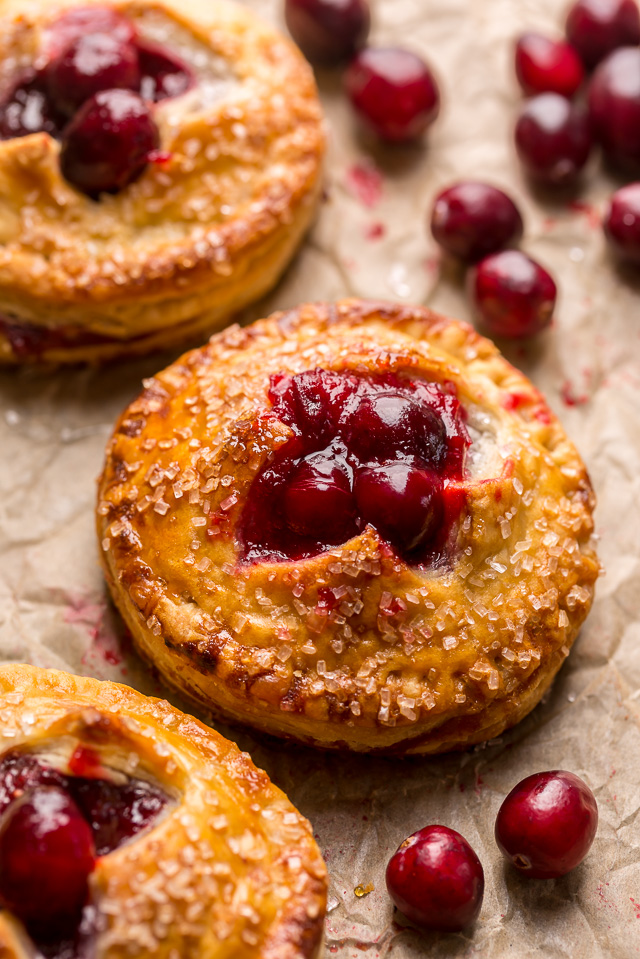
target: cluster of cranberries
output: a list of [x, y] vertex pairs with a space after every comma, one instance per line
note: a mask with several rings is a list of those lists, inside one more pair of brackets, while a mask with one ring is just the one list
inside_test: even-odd
[[490, 335], [517, 338], [530, 337], [542, 331], [551, 323], [557, 292], [554, 280], [544, 268], [520, 251], [509, 248], [520, 240], [524, 228], [521, 214], [511, 198], [494, 186], [476, 181], [462, 181], [447, 188], [436, 197], [431, 216], [431, 230], [435, 239], [445, 252], [474, 268], [469, 275], [469, 291], [480, 322]]
[[[527, 174], [547, 186], [570, 185], [576, 182], [589, 157], [593, 141], [601, 146], [605, 159], [620, 171], [637, 175], [640, 169], [640, 12], [635, 0], [579, 0], [570, 7], [566, 22], [566, 40], [553, 40], [534, 33], [525, 34], [517, 42], [515, 55], [516, 73], [525, 95], [531, 97], [522, 108], [515, 130], [516, 147]], [[640, 183], [633, 183], [619, 190], [612, 199], [604, 218], [604, 230], [614, 252], [624, 259], [640, 263]], [[591, 73], [583, 103], [572, 99], [582, 91], [587, 73]]]
[[243, 517], [240, 534], [245, 560], [296, 559], [311, 556], [348, 540], [371, 524], [394, 549], [420, 563], [442, 545], [449, 527], [463, 506], [462, 476], [464, 453], [469, 443], [461, 407], [451, 386], [445, 385], [448, 392], [433, 383], [401, 379], [395, 375], [363, 376], [317, 369], [290, 376], [281, 373], [271, 378], [272, 414], [291, 428], [294, 434], [256, 478]]
[[161, 790], [145, 782], [132, 779], [119, 786], [106, 780], [97, 755], [85, 747], [78, 747], [69, 764], [71, 775], [66, 775], [28, 753], [10, 752], [0, 760], [0, 903], [23, 922], [36, 942], [51, 946], [60, 941], [72, 939], [77, 935], [82, 912], [89, 898], [89, 881], [98, 857], [111, 851], [152, 823], [166, 806], [167, 797]]
[[[561, 877], [579, 865], [588, 853], [596, 834], [598, 813], [595, 797], [586, 784], [574, 774], [564, 771], [550, 771], [531, 775], [519, 783], [505, 799], [498, 813], [495, 826], [495, 838], [501, 852], [524, 878], [549, 879]], [[388, 863], [386, 874], [387, 889], [395, 905], [405, 916], [423, 929], [444, 932], [457, 932], [474, 922], [479, 915], [484, 891], [484, 872], [479, 858], [465, 839], [457, 831], [435, 824], [416, 832], [403, 842]]]
[[139, 37], [133, 23], [112, 7], [92, 6], [70, 10], [49, 27], [44, 65], [21, 76], [0, 102], [0, 138], [8, 139], [45, 131], [61, 141], [61, 172], [71, 184], [92, 198], [120, 191], [140, 175], [149, 161], [159, 155], [159, 133], [153, 118], [153, 103], [184, 93], [193, 83], [192, 73], [183, 62], [163, 48]]
[[289, 30], [302, 51], [313, 64], [334, 65], [349, 62], [344, 81], [346, 91], [363, 126], [385, 142], [399, 144], [412, 142], [421, 137], [438, 116], [440, 103], [438, 86], [429, 68], [419, 55], [399, 47], [365, 48], [371, 20], [368, 0], [285, 0], [285, 16]]

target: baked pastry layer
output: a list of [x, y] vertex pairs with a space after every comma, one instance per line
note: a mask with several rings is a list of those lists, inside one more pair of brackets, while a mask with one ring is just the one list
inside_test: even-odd
[[[186, 94], [154, 105], [153, 114], [160, 131], [162, 163], [150, 163], [141, 178], [116, 195], [103, 195], [96, 203], [66, 183], [60, 172], [60, 144], [46, 132], [0, 141], [0, 362], [99, 360], [167, 345], [221, 326], [232, 313], [261, 296], [273, 286], [294, 253], [313, 216], [320, 191], [324, 139], [323, 120], [312, 71], [292, 43], [259, 21], [248, 9], [224, 0], [122, 0], [111, 5], [133, 20], [142, 39], [165, 44], [193, 68], [196, 84]], [[0, 93], [44, 53], [49, 26], [73, 6], [105, 5], [99, 0], [51, 3], [47, 0], [0, 0]]]
[[[99, 859], [90, 880], [91, 907], [96, 909], [90, 954], [99, 959], [120, 959], [126, 956], [207, 959], [241, 956], [245, 959], [306, 959], [320, 955], [326, 897], [326, 870], [309, 825], [278, 788], [233, 743], [162, 701], [148, 698], [125, 686], [22, 665], [0, 666], [0, 732], [3, 753], [26, 751], [65, 772], [78, 745], [97, 752], [105, 768], [120, 776], [135, 775], [160, 784], [173, 801], [155, 824]], [[6, 910], [0, 913], [0, 953], [8, 959], [25, 959], [35, 953], [23, 927]]]
[[[145, 383], [144, 392], [124, 413], [109, 444], [98, 496], [98, 530], [108, 585], [141, 653], [158, 667], [165, 680], [210, 712], [313, 745], [380, 753], [436, 753], [490, 739], [521, 719], [538, 702], [562, 664], [589, 609], [599, 568], [592, 542], [594, 497], [585, 467], [540, 393], [471, 327], [423, 309], [350, 300], [333, 305], [307, 305], [243, 328], [231, 328]], [[300, 560], [244, 562], [240, 538], [244, 511], [256, 478], [294, 432], [270, 413], [269, 377], [319, 368], [365, 376], [388, 374], [453, 387], [465, 412], [471, 443], [466, 453], [463, 506], [453, 528], [445, 561], [429, 566], [398, 554], [371, 524], [345, 543]]]

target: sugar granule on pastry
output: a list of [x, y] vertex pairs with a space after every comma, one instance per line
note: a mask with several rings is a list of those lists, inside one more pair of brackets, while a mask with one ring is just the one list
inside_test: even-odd
[[110, 3], [87, 0], [5, 0], [0, 5], [0, 363], [97, 361], [162, 348], [220, 328], [232, 314], [268, 291], [284, 271], [311, 222], [319, 200], [325, 140], [323, 118], [312, 71], [296, 47], [244, 7], [225, 0], [120, 0]]
[[491, 739], [526, 715], [546, 691], [567, 655], [590, 606], [599, 569], [592, 538], [594, 497], [585, 466], [537, 389], [471, 327], [420, 308], [347, 300], [334, 305], [310, 305], [223, 333], [146, 382], [143, 394], [122, 414], [108, 447], [96, 510], [101, 553], [109, 587], [142, 655], [157, 666], [166, 682], [212, 713], [312, 745], [379, 753], [439, 752]]
[[260, 769], [231, 742], [169, 705], [124, 686], [22, 665], [5, 665], [0, 670], [0, 951], [8, 959], [26, 959], [31, 956], [93, 956], [97, 959], [148, 957], [215, 959], [318, 959], [321, 953], [326, 900], [327, 872], [308, 823]]

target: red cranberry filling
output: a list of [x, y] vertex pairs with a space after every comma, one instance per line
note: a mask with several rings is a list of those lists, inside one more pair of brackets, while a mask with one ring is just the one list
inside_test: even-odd
[[282, 374], [272, 377], [269, 395], [275, 415], [294, 430], [294, 436], [264, 468], [255, 481], [241, 523], [240, 539], [244, 561], [281, 560], [308, 557], [345, 542], [371, 524], [399, 552], [410, 555], [413, 563], [435, 563], [464, 504], [459, 485], [463, 472], [464, 455], [470, 441], [464, 425], [464, 412], [455, 395], [432, 383], [405, 380], [395, 375], [367, 377], [316, 369], [292, 377]]
[[0, 901], [25, 923], [30, 933], [39, 945], [47, 944], [47, 953], [61, 956], [70, 945], [66, 940], [78, 938], [82, 910], [88, 899], [90, 875], [94, 869], [96, 856], [105, 855], [152, 823], [167, 805], [168, 797], [160, 788], [140, 780], [130, 779], [121, 785], [96, 776], [105, 775], [97, 753], [82, 747], [82, 757], [73, 756], [69, 764], [71, 771], [85, 772], [85, 776], [67, 775], [27, 753], [11, 752], [0, 759]]
[[92, 7], [69, 11], [50, 28], [46, 45], [47, 63], [38, 71], [31, 71], [17, 82], [0, 101], [0, 138], [7, 139], [45, 132], [63, 141], [62, 170], [68, 181], [94, 199], [102, 192], [117, 192], [129, 184], [141, 173], [158, 144], [158, 132], [151, 113], [153, 103], [183, 94], [194, 84], [193, 74], [181, 60], [163, 48], [138, 37], [134, 23], [108, 7]]

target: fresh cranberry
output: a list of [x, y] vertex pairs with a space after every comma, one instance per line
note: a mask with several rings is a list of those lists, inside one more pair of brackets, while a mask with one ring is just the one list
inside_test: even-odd
[[589, 121], [586, 111], [557, 93], [544, 93], [527, 101], [521, 110], [515, 129], [515, 139], [518, 155], [527, 173], [535, 180], [549, 186], [565, 186], [575, 182], [589, 157], [592, 143]]
[[636, 182], [621, 188], [613, 195], [603, 221], [604, 232], [614, 252], [623, 259], [637, 264], [640, 263], [640, 183]]
[[446, 452], [446, 430], [441, 417], [430, 407], [394, 390], [384, 391], [380, 390], [359, 396], [355, 409], [346, 416], [342, 434], [349, 449], [362, 460], [389, 460], [400, 454], [415, 455], [436, 468], [442, 465]]
[[48, 29], [46, 48], [50, 58], [55, 59], [64, 53], [67, 48], [80, 38], [95, 34], [107, 34], [120, 43], [128, 44], [133, 42], [136, 36], [134, 22], [111, 6], [92, 5], [70, 9], [57, 18]]
[[333, 544], [341, 543], [355, 534], [355, 506], [348, 471], [333, 455], [321, 452], [310, 456], [297, 467], [286, 486], [283, 497], [283, 508], [285, 520], [289, 528], [300, 535]]
[[496, 841], [502, 853], [523, 876], [539, 879], [557, 878], [564, 875], [581, 863], [590, 849], [597, 830], [598, 810], [594, 795], [585, 783], [573, 773], [562, 771], [550, 771], [534, 774], [524, 779], [507, 796], [498, 813], [495, 829]]
[[98, 857], [104, 855], [119, 847], [125, 840], [135, 835], [155, 821], [167, 805], [167, 797], [159, 788], [140, 780], [131, 780], [123, 784], [115, 784], [102, 779], [71, 778], [68, 782], [68, 789], [91, 828]]
[[462, 835], [448, 827], [433, 825], [416, 832], [404, 841], [389, 861], [386, 871], [386, 883], [389, 894], [397, 908], [408, 918], [424, 929], [443, 932], [459, 932], [476, 921], [481, 908], [484, 890], [484, 872], [477, 855]]
[[364, 46], [370, 30], [370, 13], [368, 0], [285, 0], [285, 19], [291, 35], [307, 58], [313, 63], [324, 64], [333, 64], [348, 60]]
[[557, 290], [555, 282], [546, 270], [522, 252], [509, 250], [491, 255], [480, 262], [470, 277], [470, 291], [480, 320], [490, 335], [518, 338], [531, 337], [550, 325], [555, 304]]
[[138, 90], [141, 77], [137, 51], [133, 44], [122, 43], [110, 35], [102, 33], [83, 36], [70, 45], [64, 53], [50, 64], [47, 71], [50, 95], [57, 108], [68, 116], [72, 116], [84, 102], [103, 90], [115, 88]]
[[611, 52], [617, 48], [625, 46], [634, 46], [640, 44], [640, 14], [635, 0], [579, 0], [569, 10], [566, 23], [566, 32], [568, 41], [575, 49], [588, 69], [592, 69]]
[[401, 48], [368, 48], [356, 56], [349, 67], [345, 76], [346, 90], [357, 113], [365, 125], [382, 139], [391, 143], [407, 143], [419, 138], [438, 116], [440, 101], [439, 92], [434, 78], [424, 61], [413, 53]]
[[0, 106], [0, 139], [5, 140], [27, 136], [33, 133], [44, 132], [54, 137], [58, 137], [64, 124], [64, 118], [59, 115], [48, 97], [46, 81], [42, 75], [31, 71], [27, 76], [22, 78], [10, 91]]
[[516, 43], [515, 56], [515, 66], [517, 78], [525, 94], [532, 95], [548, 92], [554, 92], [569, 98], [573, 97], [584, 81], [584, 67], [575, 50], [566, 42], [551, 39], [536, 33], [530, 32], [521, 36]]
[[363, 468], [357, 473], [354, 489], [358, 510], [363, 522], [371, 524], [397, 548], [403, 551], [410, 551], [431, 540], [441, 523], [443, 511], [442, 496], [442, 480], [431, 470], [406, 462], [399, 461]]
[[136, 94], [126, 90], [108, 90], [98, 94], [84, 104], [65, 130], [61, 154], [61, 168], [66, 179], [81, 191], [94, 198], [103, 192], [117, 192], [136, 179], [147, 165], [149, 154], [159, 146], [159, 134], [144, 100]]
[[192, 87], [195, 81], [191, 70], [181, 59], [160, 46], [146, 41], [139, 41], [137, 45], [141, 74], [140, 91], [143, 98], [152, 102], [156, 102], [180, 96]]
[[523, 233], [523, 223], [519, 210], [509, 196], [494, 186], [476, 181], [463, 181], [453, 185], [438, 195], [434, 204], [431, 219], [432, 234], [440, 246], [448, 253], [468, 263], [473, 263], [487, 255], [517, 243]]
[[0, 822], [0, 896], [5, 906], [28, 925], [38, 928], [62, 930], [76, 924], [88, 897], [88, 881], [95, 864], [95, 849], [90, 827], [69, 795], [57, 787], [40, 787], [13, 803], [5, 812]]
[[601, 144], [608, 159], [623, 168], [640, 169], [640, 49], [623, 48], [609, 55], [598, 67], [593, 76], [589, 90], [589, 112], [594, 134]]

